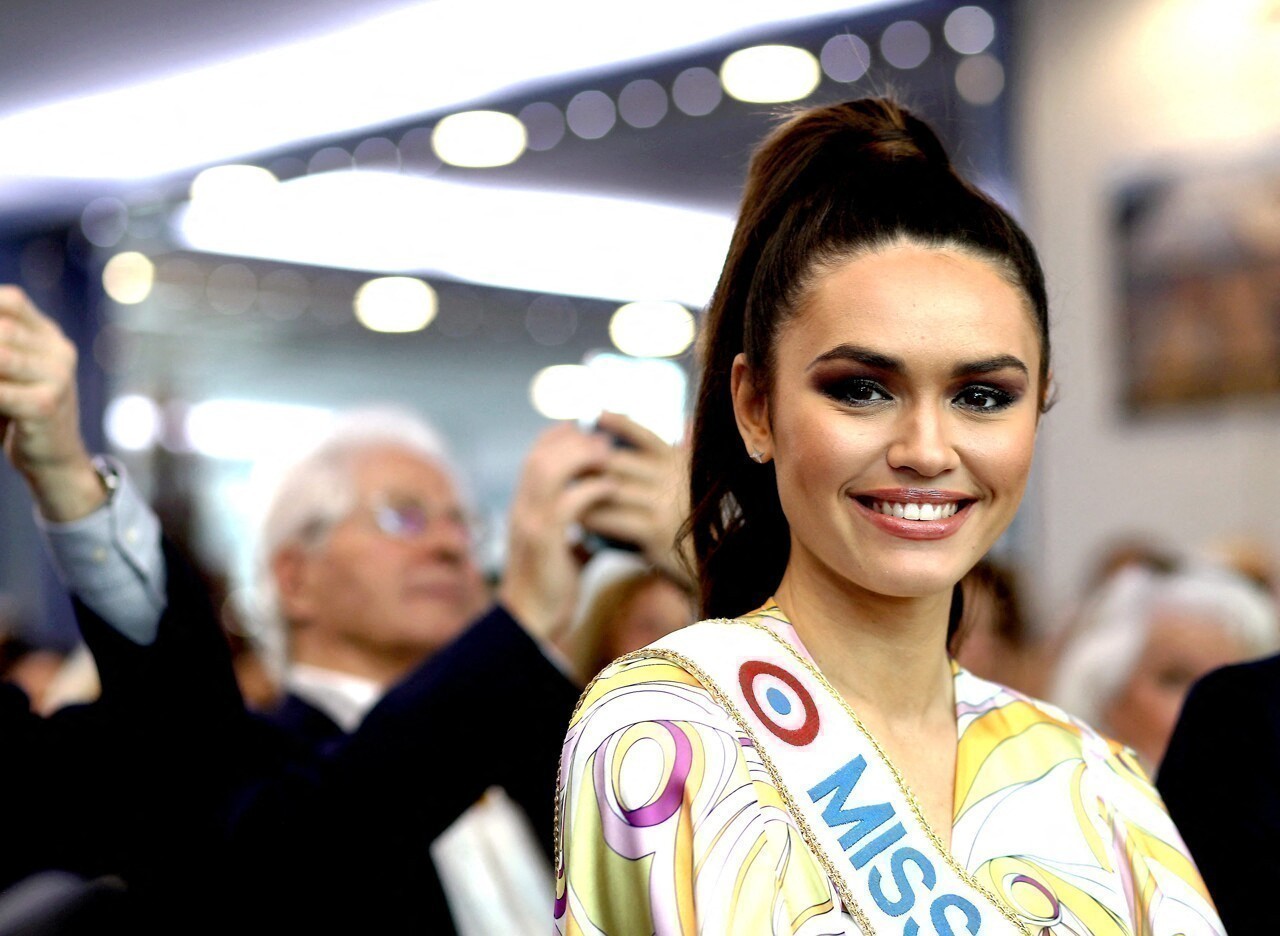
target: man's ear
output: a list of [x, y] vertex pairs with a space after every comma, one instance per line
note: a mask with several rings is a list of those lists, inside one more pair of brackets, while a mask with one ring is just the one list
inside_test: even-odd
[[736, 423], [748, 455], [763, 463], [773, 457], [773, 448], [769, 417], [768, 398], [764, 388], [758, 384], [757, 377], [748, 365], [744, 354], [740, 353], [734, 358], [731, 374], [731, 392]]
[[293, 625], [302, 624], [311, 619], [313, 608], [313, 597], [310, 585], [312, 556], [299, 544], [284, 546], [273, 556], [270, 565], [277, 591], [281, 616]]

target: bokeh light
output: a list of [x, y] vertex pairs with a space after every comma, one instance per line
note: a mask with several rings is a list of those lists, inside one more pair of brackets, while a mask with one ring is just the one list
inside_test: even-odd
[[443, 162], [455, 166], [471, 168], [486, 168], [507, 165], [517, 160], [524, 152], [527, 142], [527, 132], [522, 122], [513, 115], [497, 111], [477, 110], [453, 114], [444, 118], [435, 126], [432, 136], [432, 143], [436, 153]]
[[833, 37], [824, 44], [820, 54], [820, 62], [823, 70], [831, 80], [844, 83], [852, 83], [863, 77], [869, 69], [871, 62], [871, 50], [867, 43], [856, 35], [845, 33]]
[[260, 286], [259, 303], [267, 317], [279, 321], [286, 321], [298, 318], [307, 308], [310, 303], [310, 283], [302, 273], [291, 269], [281, 269], [273, 271], [262, 278]]
[[541, 152], [550, 150], [560, 143], [566, 132], [565, 118], [559, 108], [547, 101], [531, 103], [519, 111], [518, 118], [525, 125], [528, 139], [527, 145], [530, 150]]
[[1005, 80], [1004, 70], [999, 61], [990, 55], [983, 54], [967, 57], [958, 64], [955, 74], [955, 81], [958, 93], [969, 103], [980, 106], [992, 104], [1003, 91]]
[[257, 298], [258, 287], [256, 274], [250, 267], [242, 263], [232, 262], [220, 265], [210, 273], [206, 285], [206, 296], [213, 309], [225, 315], [239, 315], [252, 308]]
[[384, 333], [406, 333], [424, 329], [436, 316], [438, 303], [435, 291], [425, 281], [411, 277], [393, 276], [377, 278], [364, 283], [355, 294], [354, 303], [356, 317], [363, 326], [372, 331]]
[[665, 117], [668, 111], [668, 97], [662, 85], [651, 79], [637, 79], [627, 84], [619, 94], [618, 103], [618, 111], [623, 120], [633, 127], [645, 129], [655, 126]]
[[611, 98], [600, 90], [588, 90], [576, 94], [570, 101], [566, 108], [566, 121], [570, 129], [579, 137], [590, 140], [602, 138], [612, 130], [617, 120], [616, 108]]
[[353, 153], [355, 168], [363, 170], [386, 171], [400, 171], [401, 161], [399, 150], [391, 140], [381, 137], [375, 137], [363, 141], [356, 147]]
[[822, 78], [818, 60], [808, 51], [799, 47], [784, 45], [760, 45], [736, 51], [726, 58], [720, 70], [721, 83], [728, 94], [738, 100], [754, 103], [777, 103], [803, 99], [815, 90]]
[[87, 240], [96, 246], [104, 248], [114, 247], [121, 240], [128, 228], [129, 215], [127, 207], [120, 199], [108, 196], [94, 199], [84, 209], [81, 216], [81, 228]]
[[104, 414], [104, 428], [107, 438], [114, 447], [122, 451], [137, 452], [152, 448], [159, 438], [161, 426], [161, 410], [153, 399], [138, 394], [129, 394], [115, 398], [107, 404]]
[[170, 309], [181, 311], [195, 308], [203, 297], [206, 284], [204, 268], [200, 264], [189, 258], [179, 256], [166, 258], [158, 263], [154, 291], [155, 301]]
[[141, 303], [151, 294], [155, 278], [155, 267], [151, 260], [142, 253], [134, 251], [127, 251], [114, 255], [104, 266], [102, 277], [104, 290], [111, 299], [118, 303], [127, 305]]
[[586, 366], [578, 364], [560, 364], [543, 368], [535, 374], [530, 386], [530, 399], [535, 411], [550, 419], [576, 419], [597, 414], [601, 410], [600, 389], [597, 376]]
[[407, 131], [400, 139], [398, 149], [402, 167], [405, 171], [420, 175], [429, 175], [440, 168], [441, 162], [434, 150], [431, 142], [432, 130], [425, 127], [415, 127]]
[[957, 52], [970, 55], [982, 52], [993, 42], [995, 34], [995, 21], [987, 11], [978, 6], [963, 6], [950, 13], [944, 23], [944, 36], [948, 44]]
[[649, 301], [628, 303], [617, 309], [610, 320], [609, 334], [614, 346], [624, 353], [636, 357], [672, 357], [685, 351], [692, 343], [696, 334], [695, 317], [682, 304], [672, 302]]
[[323, 148], [312, 156], [308, 163], [307, 172], [311, 174], [350, 170], [353, 166], [353, 161], [351, 155], [341, 147], [332, 146]]
[[894, 67], [904, 70], [914, 69], [923, 63], [928, 57], [931, 51], [931, 41], [927, 28], [913, 20], [903, 20], [894, 23], [887, 28], [881, 36], [880, 45], [881, 55]]
[[539, 296], [532, 301], [526, 311], [525, 324], [529, 335], [539, 344], [546, 346], [559, 346], [572, 338], [577, 328], [578, 317], [576, 308], [570, 299], [560, 296]]
[[672, 87], [672, 98], [677, 107], [685, 114], [696, 117], [708, 115], [716, 109], [723, 97], [723, 89], [716, 73], [706, 67], [694, 67], [682, 71], [675, 80]]

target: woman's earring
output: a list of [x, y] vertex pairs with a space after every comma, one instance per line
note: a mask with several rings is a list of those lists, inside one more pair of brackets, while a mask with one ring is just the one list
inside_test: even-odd
[[764, 464], [764, 452], [754, 448], [750, 454], [750, 458], [758, 464]]

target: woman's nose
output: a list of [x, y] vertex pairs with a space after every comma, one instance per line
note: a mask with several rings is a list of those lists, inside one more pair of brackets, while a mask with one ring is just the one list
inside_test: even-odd
[[917, 406], [904, 410], [895, 427], [895, 433], [887, 454], [890, 467], [896, 470], [910, 472], [922, 477], [935, 477], [958, 466], [958, 456], [951, 438], [947, 414], [932, 406]]

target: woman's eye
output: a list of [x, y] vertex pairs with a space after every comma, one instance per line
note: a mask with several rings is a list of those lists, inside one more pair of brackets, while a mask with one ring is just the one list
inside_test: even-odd
[[961, 391], [955, 398], [955, 402], [964, 408], [977, 411], [990, 412], [1002, 410], [1012, 404], [1016, 399], [1012, 394], [994, 387], [983, 385], [972, 385]]
[[863, 406], [891, 399], [886, 390], [876, 381], [863, 378], [839, 380], [824, 386], [822, 392], [837, 402], [851, 406]]

